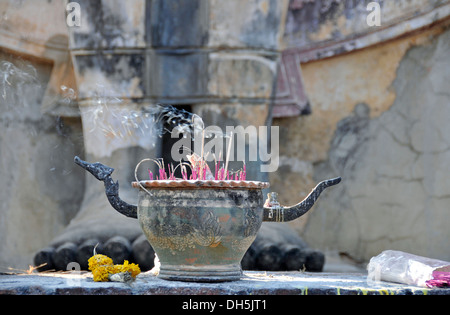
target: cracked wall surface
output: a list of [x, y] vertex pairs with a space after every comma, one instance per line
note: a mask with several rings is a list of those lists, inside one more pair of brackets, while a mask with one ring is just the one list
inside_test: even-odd
[[0, 84], [0, 176], [2, 182], [0, 192], [0, 270], [5, 271], [9, 267], [26, 269], [36, 249], [44, 242], [48, 242], [69, 223], [78, 211], [84, 188], [83, 179], [84, 174], [73, 165], [73, 156], [82, 150], [82, 144], [80, 140], [82, 136], [81, 123], [80, 119], [54, 116], [41, 112], [41, 103], [44, 96], [46, 83], [50, 81], [51, 63], [32, 59], [18, 58], [0, 50], [0, 75], [8, 80]]
[[[281, 173], [273, 176], [273, 190], [282, 191], [280, 201], [293, 201], [300, 194], [305, 195], [317, 181], [341, 175], [344, 181], [337, 187], [326, 192], [306, 219], [293, 225], [313, 247], [344, 252], [361, 261], [366, 261], [386, 249], [395, 249], [446, 260], [450, 259], [448, 222], [450, 195], [450, 124], [450, 94], [448, 87], [450, 76], [450, 31], [436, 27], [423, 33], [343, 56], [302, 65], [308, 92], [313, 105], [313, 115], [297, 119], [279, 119], [273, 123], [281, 125], [284, 143], [297, 143], [282, 149], [280, 161], [291, 161], [280, 166]], [[299, 165], [304, 165], [302, 171], [291, 168], [292, 161], [297, 160]], [[284, 183], [301, 188], [296, 191], [286, 188]], [[292, 185], [292, 181], [296, 181], [299, 185]]]

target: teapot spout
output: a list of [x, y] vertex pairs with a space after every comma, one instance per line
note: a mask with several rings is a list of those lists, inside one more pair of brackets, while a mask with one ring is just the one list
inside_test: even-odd
[[293, 206], [289, 207], [285, 207], [280, 205], [277, 200], [277, 193], [269, 193], [269, 195], [264, 206], [263, 221], [268, 222], [286, 222], [294, 220], [298, 218], [303, 215], [310, 210], [320, 195], [326, 188], [331, 186], [336, 185], [341, 182], [341, 177], [323, 181], [319, 183], [303, 201]]
[[120, 213], [128, 217], [137, 218], [137, 206], [129, 204], [121, 199], [120, 200], [119, 193], [119, 185], [118, 180], [116, 183], [111, 177], [112, 172], [113, 174], [114, 169], [100, 163], [89, 163], [81, 159], [77, 156], [75, 156], [74, 161], [75, 163], [91, 173], [97, 179], [104, 182], [105, 190], [106, 195], [111, 206]]

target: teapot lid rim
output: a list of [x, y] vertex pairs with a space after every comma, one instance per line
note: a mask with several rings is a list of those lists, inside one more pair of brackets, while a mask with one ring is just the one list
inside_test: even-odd
[[145, 180], [137, 182], [132, 182], [132, 188], [141, 188], [141, 184], [145, 188], [226, 188], [237, 189], [241, 188], [254, 189], [262, 189], [267, 188], [271, 185], [267, 182], [255, 181], [247, 181], [225, 180]]

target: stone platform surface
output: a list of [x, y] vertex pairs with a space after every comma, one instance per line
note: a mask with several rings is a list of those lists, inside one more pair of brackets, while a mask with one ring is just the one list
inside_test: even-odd
[[431, 289], [385, 282], [368, 282], [365, 274], [321, 273], [299, 272], [261, 272], [245, 271], [242, 280], [238, 281], [221, 283], [199, 283], [170, 281], [162, 280], [148, 273], [142, 273], [130, 284], [107, 282], [94, 282], [91, 273], [57, 273], [0, 275], [0, 294], [25, 295], [141, 295], [413, 295], [450, 295], [450, 288], [437, 288]]

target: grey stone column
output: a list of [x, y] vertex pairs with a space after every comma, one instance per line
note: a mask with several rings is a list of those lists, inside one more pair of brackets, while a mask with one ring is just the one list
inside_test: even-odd
[[[139, 106], [161, 102], [176, 105], [190, 105], [194, 113], [202, 117], [206, 125], [217, 125], [225, 132], [227, 126], [259, 127], [271, 125], [271, 108], [274, 97], [279, 57], [279, 44], [282, 34], [287, 1], [267, 0], [238, 1], [190, 0], [155, 0], [151, 1], [135, 0], [125, 4], [119, 1], [80, 1], [84, 24], [79, 28], [71, 29], [71, 48], [78, 80], [82, 107], [88, 108], [107, 98], [125, 100]], [[267, 175], [260, 172], [261, 159], [258, 153], [257, 162], [246, 161], [249, 179], [267, 180]], [[126, 147], [130, 144], [129, 139], [112, 138], [107, 139], [112, 147]], [[87, 148], [101, 149], [101, 139], [94, 140], [86, 131]], [[231, 168], [242, 168], [242, 161], [230, 164]], [[268, 146], [262, 136], [258, 137], [259, 145]], [[250, 148], [247, 142], [246, 149], [248, 156]], [[92, 111], [87, 110], [87, 115], [92, 115]], [[134, 143], [140, 143], [140, 139], [135, 139]]]
[[[257, 0], [245, 1], [205, 1], [201, 0], [179, 1], [151, 1], [151, 20], [146, 24], [151, 26], [152, 48], [149, 52], [150, 65], [147, 72], [152, 73], [149, 90], [155, 98], [171, 103], [191, 105], [194, 113], [202, 117], [206, 125], [217, 125], [225, 132], [227, 126], [271, 126], [271, 109], [277, 75], [277, 64], [279, 57], [279, 42], [284, 22], [284, 13], [287, 7], [285, 1], [268, 0], [264, 1]], [[247, 163], [249, 178], [256, 180], [266, 180], [268, 175], [260, 172], [261, 159], [258, 155], [258, 161]], [[242, 161], [230, 164], [231, 168], [242, 168]], [[247, 142], [246, 151], [250, 149]], [[265, 140], [259, 137], [260, 143]]]

